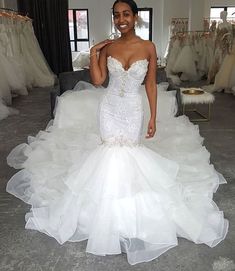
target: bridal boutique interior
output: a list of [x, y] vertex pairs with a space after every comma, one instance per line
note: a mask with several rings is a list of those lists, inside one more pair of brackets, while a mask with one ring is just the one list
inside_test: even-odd
[[[94, 270], [121, 270], [202, 271], [235, 271], [235, 196], [235, 141], [235, 42], [235, 0], [154, 0], [136, 1], [144, 18], [140, 24], [139, 32], [156, 44], [158, 55], [159, 79], [179, 92], [181, 87], [188, 88], [199, 88], [213, 95], [214, 99], [211, 110], [211, 117], [209, 121], [193, 123], [199, 127], [200, 134], [204, 139], [204, 147], [210, 151], [210, 160], [227, 181], [227, 185], [221, 185], [214, 197], [219, 208], [223, 210], [230, 223], [230, 227], [226, 239], [216, 247], [210, 248], [205, 245], [197, 245], [180, 237], [178, 246], [168, 251], [154, 261], [131, 266], [127, 263], [125, 255], [95, 256], [85, 252], [86, 242], [73, 243], [69, 242], [59, 245], [54, 239], [35, 231], [25, 230], [24, 216], [29, 206], [6, 192], [6, 183], [16, 171], [7, 165], [6, 157], [15, 146], [34, 136], [41, 130], [45, 129], [53, 114], [56, 97], [64, 91], [71, 89], [75, 71], [82, 74], [82, 80], [86, 81], [86, 70], [89, 65], [89, 47], [104, 39], [113, 38], [119, 35], [112, 25], [111, 7], [114, 1], [108, 0], [76, 0], [62, 1], [66, 10], [67, 25], [60, 27], [65, 19], [55, 0], [40, 1], [34, 0], [38, 9], [29, 6], [30, 1], [0, 0], [0, 169], [0, 271], [17, 270], [27, 271], [32, 270], [53, 270], [57, 271]], [[173, 112], [181, 111], [182, 101], [175, 99]], [[164, 104], [163, 94], [159, 85], [159, 97]], [[162, 108], [171, 107], [168, 103], [158, 107]], [[79, 19], [83, 29], [78, 32]], [[64, 39], [64, 33], [68, 33], [68, 39]], [[57, 33], [55, 29], [66, 32]], [[83, 33], [79, 39], [78, 33]], [[44, 10], [40, 10], [45, 3]], [[46, 27], [46, 22], [51, 27]]]

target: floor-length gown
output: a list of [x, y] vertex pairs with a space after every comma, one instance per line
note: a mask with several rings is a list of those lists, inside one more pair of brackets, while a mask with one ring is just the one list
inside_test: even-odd
[[227, 92], [232, 92], [232, 89], [235, 85], [235, 40], [234, 38], [232, 49], [230, 53], [226, 55], [221, 65], [219, 72], [216, 74], [213, 89], [215, 91], [220, 91], [224, 89]]
[[231, 28], [229, 23], [229, 27], [223, 27], [223, 22], [217, 29], [214, 43], [214, 47], [213, 58], [209, 69], [207, 82], [210, 83], [214, 81], [216, 75], [219, 71], [225, 57], [229, 52], [231, 48], [232, 26]]
[[157, 124], [157, 137], [146, 141], [142, 132], [147, 122], [144, 118], [144, 103], [141, 92], [141, 84], [149, 67], [146, 59], [136, 61], [126, 71], [118, 60], [110, 56], [107, 60], [110, 79], [108, 89], [95, 89], [76, 92], [69, 91], [58, 100], [55, 120], [46, 130], [39, 132], [36, 137], [29, 137], [29, 143], [17, 146], [8, 157], [8, 164], [22, 170], [15, 174], [8, 183], [7, 191], [31, 205], [31, 210], [26, 215], [26, 228], [40, 231], [54, 238], [61, 244], [67, 241], [77, 242], [87, 240], [86, 251], [98, 255], [118, 254], [126, 251], [129, 264], [134, 264], [154, 259], [169, 249], [177, 245], [177, 237], [182, 237], [197, 243], [205, 243], [212, 248], [225, 238], [228, 228], [228, 222], [213, 201], [212, 196], [220, 183], [225, 181], [209, 162], [209, 152], [201, 145], [202, 141], [196, 126], [192, 125], [186, 117], [176, 117], [163, 118]]
[[182, 73], [180, 77], [181, 81], [196, 81], [200, 78], [199, 77], [197, 72], [196, 61], [197, 56], [195, 50], [193, 49], [192, 42], [190, 37], [186, 37], [184, 43], [183, 47], [179, 53], [172, 68], [172, 71], [177, 74], [178, 73]]

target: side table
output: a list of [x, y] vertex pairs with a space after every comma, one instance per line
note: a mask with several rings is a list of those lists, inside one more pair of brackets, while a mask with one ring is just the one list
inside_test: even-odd
[[[214, 95], [210, 93], [206, 92], [201, 89], [189, 88], [180, 88], [181, 97], [182, 103], [182, 113], [184, 114], [187, 112], [193, 112], [195, 113], [200, 117], [196, 118], [190, 118], [190, 120], [199, 122], [208, 121], [211, 119], [211, 106], [215, 99]], [[204, 114], [197, 109], [197, 105], [199, 105], [200, 104], [205, 104], [207, 107], [207, 114]], [[187, 91], [190, 90], [198, 90], [203, 92], [200, 94], [186, 94], [182, 92]]]

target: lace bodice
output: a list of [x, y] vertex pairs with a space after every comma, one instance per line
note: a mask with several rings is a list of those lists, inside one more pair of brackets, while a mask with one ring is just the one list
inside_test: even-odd
[[126, 70], [125, 70], [120, 61], [113, 57], [109, 56], [107, 60], [109, 62], [107, 62], [110, 78], [108, 89], [110, 91], [115, 94], [122, 96], [126, 95], [124, 96], [134, 95], [138, 94], [141, 84], [142, 83], [147, 72], [148, 66], [148, 60], [146, 59], [138, 60], [131, 64], [131, 66]]
[[140, 138], [142, 133], [143, 119], [143, 112], [142, 97], [140, 93], [140, 87], [146, 74], [148, 67], [148, 59], [136, 60], [126, 71], [120, 61], [110, 56], [107, 61], [110, 79], [106, 95], [104, 96], [100, 106], [100, 132], [102, 141], [106, 144], [117, 145], [135, 145], [140, 143]]

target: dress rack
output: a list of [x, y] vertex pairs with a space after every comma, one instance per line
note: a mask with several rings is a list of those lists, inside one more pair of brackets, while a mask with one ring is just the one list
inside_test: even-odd
[[6, 8], [0, 8], [0, 10], [9, 11], [17, 12], [13, 9], [7, 8]]
[[210, 31], [198, 30], [188, 30], [186, 31], [182, 31], [176, 32], [177, 34], [180, 33], [186, 33], [193, 32], [191, 33], [195, 32], [198, 33], [204, 32], [202, 33], [208, 32]]
[[190, 19], [187, 17], [175, 17], [171, 18], [171, 20], [184, 19]]
[[10, 15], [14, 16], [13, 15], [17, 16], [18, 15], [21, 19], [28, 20], [32, 21], [32, 20], [29, 16], [28, 18], [28, 13], [25, 14], [25, 13], [17, 11], [13, 9], [7, 8], [0, 8], [0, 14], [6, 14]]
[[[206, 20], [211, 24], [212, 21], [216, 21], [217, 23], [222, 22], [222, 19], [219, 17], [205, 17], [204, 20]], [[233, 17], [227, 17], [227, 21], [234, 24], [235, 22], [235, 18]], [[231, 15], [235, 14], [235, 11], [234, 13]]]
[[179, 31], [174, 34], [173, 37], [178, 36], [190, 36], [195, 34], [196, 35], [201, 35], [199, 36], [204, 35], [208, 35], [212, 32], [211, 31], [197, 30], [189, 30], [191, 31], [187, 30], [189, 31]]

